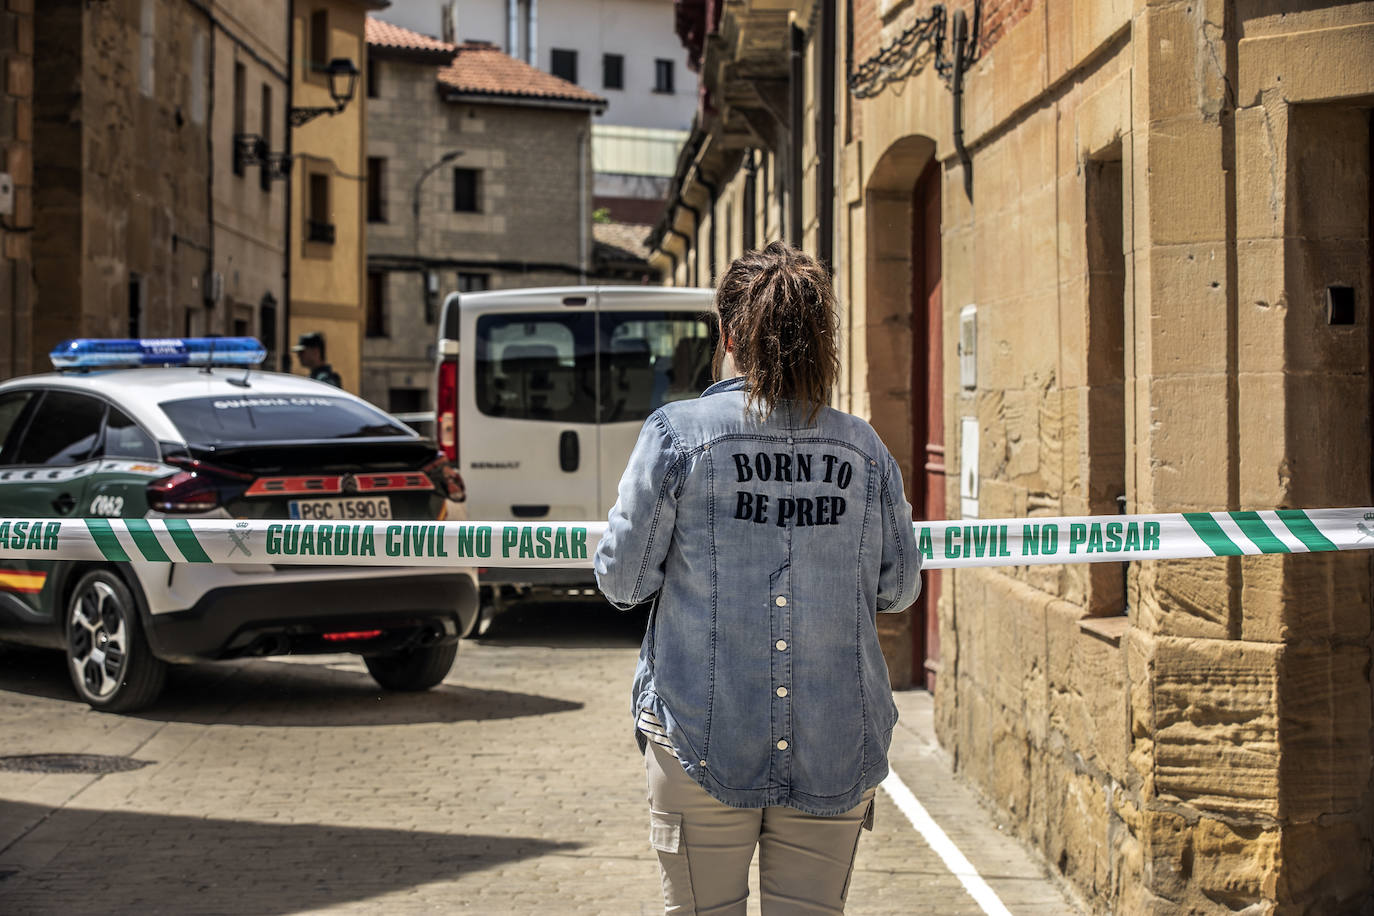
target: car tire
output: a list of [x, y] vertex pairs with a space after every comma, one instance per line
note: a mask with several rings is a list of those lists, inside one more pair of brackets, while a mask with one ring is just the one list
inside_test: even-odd
[[66, 650], [68, 671], [78, 695], [94, 709], [112, 712], [129, 712], [146, 706], [157, 698], [165, 684], [167, 664], [152, 654], [144, 635], [137, 607], [130, 589], [119, 576], [110, 570], [95, 569], [80, 577], [67, 602], [67, 629]]
[[394, 691], [413, 692], [427, 690], [439, 684], [453, 667], [459, 645], [455, 642], [444, 645], [425, 647], [394, 654], [364, 657], [364, 662], [373, 679], [383, 688]]

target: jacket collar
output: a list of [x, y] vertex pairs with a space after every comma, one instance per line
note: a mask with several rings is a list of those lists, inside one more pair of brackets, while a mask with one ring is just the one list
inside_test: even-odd
[[708, 387], [700, 396], [704, 397], [724, 392], [743, 390], [747, 387], [746, 380], [743, 376], [738, 376], [733, 378], [721, 380]]

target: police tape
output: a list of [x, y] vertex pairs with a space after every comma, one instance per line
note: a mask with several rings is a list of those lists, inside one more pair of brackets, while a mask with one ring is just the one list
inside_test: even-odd
[[[0, 560], [53, 560], [251, 565], [255, 564], [420, 567], [450, 566], [588, 568], [606, 522], [314, 522], [262, 520], [151, 518], [17, 519], [0, 519]], [[1374, 508], [1351, 508], [915, 522], [917, 544], [926, 569], [936, 569], [1151, 560], [1374, 549]]]

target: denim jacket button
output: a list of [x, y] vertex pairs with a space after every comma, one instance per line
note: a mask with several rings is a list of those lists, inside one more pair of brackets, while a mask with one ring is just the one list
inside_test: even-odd
[[776, 691], [776, 695], [781, 698], [787, 696], [788, 692], [786, 687], [779, 686]]
[[783, 651], [787, 649], [787, 642], [782, 639], [778, 639], [775, 644], [775, 648], [780, 651]]
[[780, 607], [787, 606], [787, 598], [780, 595], [775, 598], [775, 604]]
[[778, 750], [786, 750], [789, 746], [787, 741], [784, 739], [778, 741], [776, 746]]

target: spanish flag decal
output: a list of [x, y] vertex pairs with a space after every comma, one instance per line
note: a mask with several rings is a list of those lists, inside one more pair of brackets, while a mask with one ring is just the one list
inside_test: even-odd
[[48, 574], [41, 571], [25, 571], [0, 569], [0, 591], [5, 591], [29, 594], [35, 594], [41, 591]]

